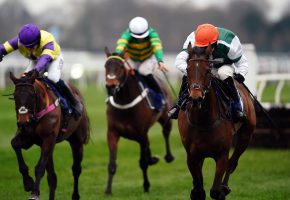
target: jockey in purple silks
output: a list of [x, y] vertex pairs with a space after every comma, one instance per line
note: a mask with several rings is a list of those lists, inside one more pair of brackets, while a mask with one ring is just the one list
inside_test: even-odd
[[63, 66], [63, 58], [59, 44], [55, 40], [52, 34], [46, 31], [39, 29], [36, 25], [32, 24], [25, 24], [20, 30], [18, 35], [0, 45], [0, 61], [2, 61], [2, 58], [13, 51], [18, 50], [25, 57], [33, 61], [32, 64], [24, 71], [27, 73], [32, 72], [30, 71], [35, 70], [42, 74], [47, 71], [48, 73], [48, 79], [54, 82], [59, 90], [65, 97], [70, 103], [74, 110], [75, 117], [78, 118], [81, 114], [83, 109], [83, 105], [75, 98], [71, 91], [65, 83], [61, 78], [61, 73]]

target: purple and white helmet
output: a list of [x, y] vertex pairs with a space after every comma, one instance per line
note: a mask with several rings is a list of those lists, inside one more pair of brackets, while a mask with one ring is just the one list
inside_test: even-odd
[[29, 48], [30, 47], [36, 46], [35, 45], [40, 43], [40, 36], [41, 36], [39, 28], [34, 24], [26, 24], [21, 27], [21, 28], [18, 35], [20, 44], [23, 46], [24, 46]]

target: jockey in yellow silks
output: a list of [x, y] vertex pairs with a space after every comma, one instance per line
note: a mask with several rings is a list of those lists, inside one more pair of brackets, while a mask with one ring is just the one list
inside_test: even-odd
[[0, 45], [0, 61], [2, 61], [2, 58], [13, 51], [18, 50], [25, 57], [33, 61], [32, 65], [28, 66], [25, 72], [28, 73], [33, 70], [35, 70], [42, 74], [47, 71], [48, 73], [48, 78], [55, 83], [59, 90], [66, 98], [74, 109], [77, 118], [81, 115], [83, 107], [81, 103], [74, 97], [70, 90], [65, 83], [61, 78], [61, 73], [63, 66], [63, 58], [59, 44], [55, 40], [52, 34], [44, 30], [40, 30], [35, 24], [25, 24], [20, 30], [18, 35]]

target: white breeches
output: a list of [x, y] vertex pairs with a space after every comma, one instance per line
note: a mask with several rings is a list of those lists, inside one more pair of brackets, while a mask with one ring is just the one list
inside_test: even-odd
[[233, 77], [233, 75], [235, 71], [235, 70], [234, 66], [230, 65], [224, 65], [219, 68], [213, 68], [212, 73], [214, 76], [222, 80], [224, 80], [229, 77]]
[[[50, 63], [46, 68], [47, 74], [48, 72], [48, 77], [46, 77], [55, 83], [56, 83], [60, 80], [61, 76], [61, 74], [63, 67], [63, 63], [64, 63], [62, 54], [60, 54], [58, 58]], [[36, 62], [32, 62], [32, 64], [26, 68], [25, 72], [28, 72], [32, 70], [36, 64]]]
[[145, 76], [153, 73], [153, 72], [158, 66], [157, 61], [154, 55], [152, 55], [152, 56], [145, 60], [146, 61], [141, 62], [130, 59], [128, 61], [132, 68], [136, 69], [139, 73]]

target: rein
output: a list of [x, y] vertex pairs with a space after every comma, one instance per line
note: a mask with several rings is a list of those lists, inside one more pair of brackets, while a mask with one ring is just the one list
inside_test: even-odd
[[44, 93], [45, 95], [46, 107], [42, 110], [37, 113], [36, 114], [37, 119], [43, 118], [42, 117], [55, 109], [59, 104], [59, 99], [56, 99], [54, 103], [50, 104], [49, 101], [49, 97], [47, 92], [43, 85], [42, 85], [40, 81], [36, 80], [35, 81], [35, 82], [40, 88]]

